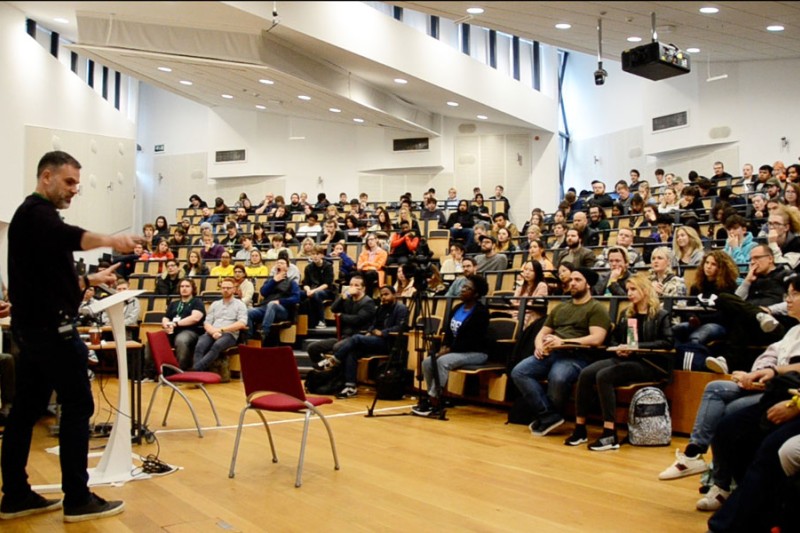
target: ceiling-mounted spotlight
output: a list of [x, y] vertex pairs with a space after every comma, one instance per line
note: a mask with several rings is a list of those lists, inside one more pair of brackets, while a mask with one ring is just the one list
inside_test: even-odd
[[602, 53], [602, 18], [598, 18], [597, 26], [598, 36], [598, 68], [594, 73], [594, 77], [595, 85], [599, 86], [604, 84], [606, 78], [608, 74], [606, 70], [603, 68]]

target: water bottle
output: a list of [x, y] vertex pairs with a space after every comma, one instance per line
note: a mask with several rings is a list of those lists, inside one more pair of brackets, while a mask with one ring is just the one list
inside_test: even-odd
[[638, 348], [638, 320], [635, 318], [628, 318], [627, 323], [627, 345], [632, 349]]

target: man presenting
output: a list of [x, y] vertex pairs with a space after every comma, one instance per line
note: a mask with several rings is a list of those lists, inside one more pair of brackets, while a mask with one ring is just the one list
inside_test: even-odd
[[[87, 370], [88, 351], [78, 334], [74, 324], [82, 293], [88, 286], [114, 282], [116, 267], [112, 267], [79, 279], [73, 263], [73, 252], [108, 247], [121, 252], [132, 252], [135, 243], [132, 235], [101, 235], [67, 224], [61, 218], [57, 210], [67, 209], [79, 189], [81, 164], [67, 153], [57, 151], [46, 153], [38, 163], [36, 189], [16, 211], [9, 228], [9, 283], [13, 334], [21, 350], [17, 370], [17, 391], [3, 439], [2, 458], [3, 497], [0, 503], [0, 519], [10, 519], [62, 508], [62, 501], [43, 497], [33, 492], [27, 478], [26, 468], [34, 427], [53, 391], [57, 392], [62, 408], [59, 434], [64, 516], [64, 522], [76, 522], [120, 514], [124, 508], [123, 501], [105, 501], [88, 490], [89, 419], [95, 410]], [[39, 255], [30, 253], [31, 242], [48, 251], [48, 261], [41, 261]]]

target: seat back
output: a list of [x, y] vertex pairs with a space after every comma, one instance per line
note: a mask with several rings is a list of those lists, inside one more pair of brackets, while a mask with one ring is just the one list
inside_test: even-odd
[[162, 365], [166, 364], [181, 368], [175, 356], [169, 341], [167, 333], [162, 330], [157, 331], [148, 331], [146, 335], [156, 370], [159, 375], [162, 373]]
[[246, 395], [259, 391], [281, 392], [302, 401], [306, 400], [295, 357], [291, 347], [285, 346], [270, 348], [264, 348], [240, 345], [239, 350], [241, 369], [241, 373]]

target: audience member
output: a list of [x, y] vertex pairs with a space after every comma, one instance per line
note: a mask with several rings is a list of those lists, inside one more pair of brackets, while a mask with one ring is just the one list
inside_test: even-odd
[[412, 411], [416, 416], [439, 416], [444, 407], [439, 400], [439, 395], [446, 386], [450, 371], [469, 365], [479, 365], [485, 363], [488, 358], [487, 334], [489, 325], [489, 310], [479, 301], [488, 293], [488, 285], [483, 277], [475, 275], [467, 279], [461, 289], [460, 298], [461, 302], [453, 308], [443, 327], [444, 336], [441, 348], [434, 358], [430, 356], [422, 361], [422, 369], [428, 388], [428, 397], [422, 397]]
[[182, 268], [185, 277], [191, 277], [206, 276], [210, 275], [209, 269], [203, 262], [200, 252], [193, 250], [189, 252], [187, 261]]
[[241, 330], [247, 329], [248, 319], [248, 312], [245, 304], [234, 297], [235, 285], [234, 280], [225, 277], [220, 284], [222, 299], [214, 301], [209, 308], [204, 323], [204, 332], [199, 338], [195, 346], [193, 367], [193, 371], [206, 371], [219, 357], [227, 349], [237, 344]]
[[220, 256], [220, 263], [216, 266], [211, 269], [210, 276], [220, 278], [233, 276], [233, 265], [231, 262], [231, 254], [226, 249]]
[[273, 268], [272, 277], [265, 282], [260, 290], [261, 300], [258, 306], [247, 311], [247, 318], [246, 322], [249, 328], [250, 338], [254, 338], [257, 331], [261, 333], [262, 345], [267, 341], [272, 323], [289, 319], [294, 307], [300, 302], [301, 294], [298, 284], [288, 276], [288, 268], [289, 264], [286, 259], [282, 258], [277, 260]]
[[483, 235], [481, 238], [481, 254], [478, 254], [475, 258], [478, 273], [490, 271], [499, 271], [506, 270], [508, 266], [508, 258], [504, 254], [500, 254], [497, 250], [497, 242], [496, 238], [490, 235]]
[[[589, 268], [578, 268], [570, 274], [570, 286], [571, 300], [560, 303], [547, 317], [544, 325], [536, 336], [534, 354], [519, 362], [511, 372], [511, 376], [522, 396], [534, 413], [534, 420], [530, 425], [531, 432], [538, 436], [544, 436], [564, 423], [564, 415], [566, 404], [570, 397], [572, 388], [580, 371], [588, 365], [589, 352], [585, 348], [603, 345], [610, 327], [610, 319], [607, 310], [592, 297], [590, 288], [598, 282], [598, 274]], [[546, 394], [543, 388], [540, 379], [548, 379]]]
[[686, 226], [681, 226], [675, 231], [674, 242], [672, 243], [673, 251], [677, 265], [682, 267], [685, 266], [695, 266], [699, 265], [703, 257], [704, 250], [702, 241], [697, 233], [693, 228]]
[[362, 277], [366, 285], [366, 291], [368, 296], [373, 294], [376, 287], [384, 284], [384, 267], [387, 261], [388, 256], [387, 252], [378, 245], [378, 239], [375, 233], [370, 233], [358, 259], [357, 266], [357, 270]]
[[574, 265], [581, 267], [591, 268], [595, 266], [595, 256], [592, 251], [582, 246], [582, 242], [580, 232], [574, 228], [567, 230], [566, 237], [567, 249], [560, 254], [558, 260], [558, 265], [568, 262]]
[[676, 275], [672, 270], [672, 266], [674, 263], [674, 257], [669, 247], [663, 246], [655, 249], [651, 255], [651, 266], [649, 274], [649, 279], [656, 293], [660, 297], [682, 297], [687, 295], [687, 289], [684, 279]]
[[769, 232], [768, 237], [769, 247], [775, 259], [776, 263], [788, 266], [793, 269], [800, 263], [800, 237], [797, 236], [800, 231], [800, 209], [784, 206], [779, 206], [769, 212], [768, 223]]
[[623, 296], [627, 295], [626, 283], [630, 276], [627, 254], [623, 248], [614, 246], [610, 248], [607, 255], [608, 259], [609, 272], [601, 274], [598, 282], [592, 287], [597, 295]]
[[[532, 298], [548, 296], [549, 291], [548, 286], [544, 279], [544, 274], [540, 263], [533, 261], [527, 261], [522, 266], [520, 276], [521, 282], [517, 284], [514, 293], [514, 299], [510, 299], [510, 304], [515, 308], [512, 311], [512, 318], [517, 319], [519, 315], [518, 308], [521, 302], [517, 298], [527, 297]], [[539, 319], [544, 314], [529, 301], [526, 306], [525, 317], [523, 324], [523, 329], [527, 328], [530, 324]]]
[[253, 301], [255, 290], [253, 283], [247, 276], [246, 270], [244, 264], [236, 264], [233, 269], [234, 291], [234, 296], [242, 301], [249, 310], [253, 307]]
[[309, 323], [311, 327], [322, 328], [327, 327], [324, 318], [324, 302], [335, 298], [334, 286], [334, 273], [332, 264], [324, 259], [326, 248], [320, 245], [315, 248], [310, 260], [304, 271], [302, 290], [307, 300]]
[[596, 206], [603, 208], [611, 207], [613, 203], [613, 199], [605, 191], [605, 183], [599, 180], [595, 180], [591, 182], [593, 194], [588, 200], [587, 203], [589, 207]]
[[161, 274], [156, 281], [155, 293], [159, 295], [171, 295], [178, 294], [179, 290], [179, 283], [184, 274], [183, 270], [179, 268], [177, 260], [173, 259], [168, 259], [166, 262], [166, 271]]
[[194, 351], [199, 337], [204, 333], [203, 324], [206, 315], [206, 311], [202, 299], [197, 297], [197, 292], [194, 280], [184, 278], [179, 283], [179, 291], [180, 297], [171, 301], [162, 320], [162, 329], [169, 335], [170, 343], [174, 347], [176, 357], [182, 370], [188, 370], [192, 368]]
[[245, 265], [245, 269], [247, 277], [265, 277], [269, 275], [269, 269], [263, 262], [262, 255], [260, 251], [253, 249], [250, 254], [248, 264]]

